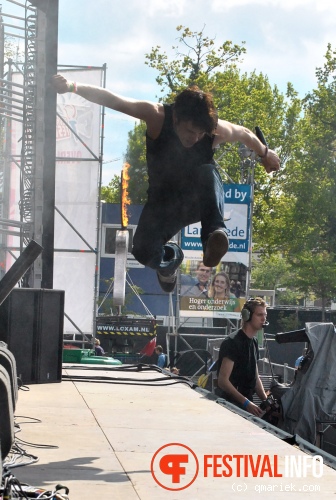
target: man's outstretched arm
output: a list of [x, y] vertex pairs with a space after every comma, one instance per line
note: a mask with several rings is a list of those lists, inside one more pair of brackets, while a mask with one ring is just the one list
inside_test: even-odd
[[266, 172], [269, 173], [280, 169], [280, 160], [277, 154], [272, 150], [267, 148], [258, 138], [253, 132], [245, 127], [223, 120], [218, 120], [218, 124], [215, 135], [214, 146], [218, 145], [224, 142], [231, 142], [229, 143], [240, 142], [255, 152], [261, 158], [261, 162], [265, 168]]
[[155, 138], [160, 132], [164, 117], [164, 110], [162, 104], [148, 101], [137, 100], [132, 98], [121, 96], [101, 87], [79, 83], [67, 80], [63, 75], [58, 74], [53, 76], [51, 82], [57, 93], [62, 94], [69, 92], [74, 92], [89, 101], [128, 115], [146, 122], [147, 126], [147, 130], [150, 137]]

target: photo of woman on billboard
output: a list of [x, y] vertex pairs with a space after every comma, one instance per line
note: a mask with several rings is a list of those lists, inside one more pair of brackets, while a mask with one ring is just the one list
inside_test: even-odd
[[208, 293], [209, 298], [225, 300], [232, 298], [236, 298], [236, 296], [230, 292], [230, 280], [228, 274], [223, 271], [219, 271], [221, 272], [216, 273], [212, 279], [211, 282]]

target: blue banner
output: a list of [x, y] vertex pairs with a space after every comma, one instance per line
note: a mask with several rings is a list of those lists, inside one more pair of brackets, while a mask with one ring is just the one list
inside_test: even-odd
[[[229, 252], [235, 252], [248, 253], [249, 249], [251, 212], [251, 186], [244, 184], [223, 184], [224, 194], [224, 219], [229, 239]], [[188, 226], [181, 232], [181, 246], [186, 256], [197, 258], [196, 253], [200, 253], [198, 257], [202, 257], [202, 245], [200, 237], [201, 229], [201, 223], [200, 222]], [[227, 261], [228, 253], [225, 258]]]

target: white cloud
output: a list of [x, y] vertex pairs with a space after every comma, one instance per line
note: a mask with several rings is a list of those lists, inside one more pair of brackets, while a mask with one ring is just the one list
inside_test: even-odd
[[102, 61], [98, 64], [109, 63], [125, 66], [133, 62], [139, 64], [140, 60], [143, 61], [145, 52], [151, 48], [146, 41], [138, 35], [130, 36], [121, 40], [109, 39], [107, 36], [106, 44], [102, 47], [93, 40], [89, 42], [85, 43], [78, 42], [74, 40], [74, 42], [59, 45], [59, 58], [62, 62], [62, 64], [66, 64], [66, 61], [72, 60], [72, 62], [76, 61], [76, 64], [88, 64], [88, 61]]
[[320, 11], [335, 10], [335, 8], [333, 0], [259, 0], [212, 0], [212, 10], [219, 12], [226, 11], [232, 9], [237, 9], [243, 7], [261, 6], [267, 9], [275, 8], [288, 11], [302, 7], [309, 8], [315, 8]]
[[[173, 59], [172, 45], [176, 45], [179, 34], [175, 31], [178, 24], [188, 27], [193, 31], [204, 30], [204, 35], [215, 39], [219, 43], [229, 40], [239, 45], [245, 39], [247, 52], [239, 68], [244, 72], [257, 71], [268, 75], [272, 85], [277, 84], [282, 92], [289, 80], [302, 96], [315, 86], [315, 69], [324, 64], [324, 56], [329, 42], [336, 50], [336, 3], [331, 0], [143, 0], [95, 0], [94, 4], [88, 0], [59, 0], [59, 64], [107, 66], [107, 87], [117, 93], [142, 99], [155, 100], [160, 91], [155, 81], [158, 72], [145, 65], [145, 54], [157, 45]], [[106, 118], [107, 128], [105, 154], [111, 158], [120, 156], [126, 151], [127, 133], [134, 125], [134, 119], [118, 114], [108, 114]], [[4, 12], [17, 7], [4, 0]], [[113, 163], [113, 170], [118, 166]]]
[[[148, 0], [147, 3], [149, 4], [146, 8], [148, 15], [152, 17], [159, 15], [168, 17], [177, 18], [183, 14], [185, 10], [186, 4], [186, 0]], [[146, 5], [146, 2], [143, 4]]]

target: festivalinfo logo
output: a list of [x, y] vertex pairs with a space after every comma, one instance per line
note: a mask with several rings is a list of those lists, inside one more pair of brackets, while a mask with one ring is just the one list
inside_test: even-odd
[[286, 455], [282, 458], [277, 455], [260, 454], [256, 455], [246, 454], [206, 454], [199, 458], [191, 448], [181, 443], [169, 443], [158, 449], [154, 454], [151, 461], [151, 471], [153, 478], [158, 485], [166, 490], [177, 491], [185, 489], [192, 485], [199, 476], [206, 478], [267, 478], [303, 478], [311, 476], [320, 479], [323, 475], [323, 458], [319, 455], [312, 456], [306, 455]]

